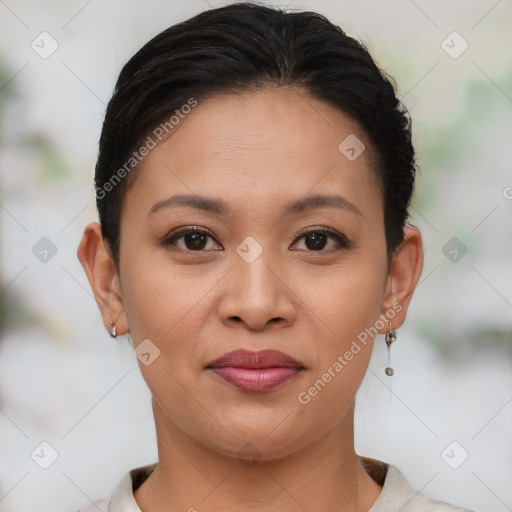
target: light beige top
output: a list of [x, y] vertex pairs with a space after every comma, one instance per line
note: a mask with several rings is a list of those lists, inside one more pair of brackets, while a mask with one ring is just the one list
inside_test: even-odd
[[[357, 455], [360, 461], [373, 479], [382, 486], [382, 491], [377, 500], [368, 512], [472, 512], [472, 511], [430, 498], [412, 488], [398, 468], [390, 464], [374, 459]], [[134, 499], [134, 490], [138, 488], [156, 467], [156, 463], [136, 468], [126, 473], [113, 493], [110, 497], [101, 499], [78, 511], [79, 512], [142, 512]]]

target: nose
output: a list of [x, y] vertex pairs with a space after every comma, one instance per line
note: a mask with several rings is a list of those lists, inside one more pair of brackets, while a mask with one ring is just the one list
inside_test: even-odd
[[296, 311], [293, 300], [295, 296], [284, 272], [275, 263], [275, 257], [263, 251], [256, 260], [250, 262], [246, 261], [235, 252], [233, 260], [233, 267], [224, 280], [224, 288], [219, 307], [219, 312], [222, 322], [230, 327], [236, 324], [244, 324], [247, 329], [253, 331], [265, 330], [271, 326], [282, 327], [289, 326], [295, 321]]

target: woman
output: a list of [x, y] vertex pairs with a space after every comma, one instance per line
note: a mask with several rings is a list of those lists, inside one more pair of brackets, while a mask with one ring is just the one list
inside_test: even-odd
[[105, 115], [96, 170], [96, 195], [100, 222], [87, 225], [78, 252], [110, 336], [130, 334], [143, 376], [151, 392], [159, 455], [157, 463], [130, 471], [111, 495], [82, 510], [119, 512], [279, 510], [395, 512], [464, 510], [429, 498], [413, 490], [397, 467], [355, 453], [353, 427], [355, 396], [367, 369], [376, 335], [382, 333], [389, 348], [403, 322], [424, 261], [419, 229], [406, 223], [416, 170], [409, 119], [391, 84], [362, 45], [317, 13], [289, 13], [260, 5], [242, 3], [206, 11], [155, 36], [123, 67]]

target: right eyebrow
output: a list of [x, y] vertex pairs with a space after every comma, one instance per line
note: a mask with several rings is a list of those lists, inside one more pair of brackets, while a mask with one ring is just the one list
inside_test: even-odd
[[195, 195], [190, 195], [178, 194], [157, 202], [151, 208], [148, 214], [148, 216], [161, 209], [176, 206], [183, 206], [190, 207], [218, 214], [227, 214], [232, 213], [231, 208], [223, 201], [219, 199]]

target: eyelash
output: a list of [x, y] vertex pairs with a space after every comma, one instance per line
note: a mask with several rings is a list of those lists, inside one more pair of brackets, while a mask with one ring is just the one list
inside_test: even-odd
[[[292, 244], [294, 245], [305, 236], [314, 233], [320, 233], [328, 235], [335, 239], [341, 249], [333, 249], [335, 250], [348, 249], [352, 247], [351, 242], [343, 235], [329, 228], [321, 227], [323, 228], [315, 228], [300, 232], [296, 235]], [[174, 243], [185, 235], [193, 233], [198, 233], [207, 235], [216, 241], [214, 235], [208, 230], [204, 228], [194, 227], [187, 227], [179, 230], [169, 236], [167, 236], [158, 244], [165, 248], [174, 245]], [[334, 250], [322, 250], [324, 249], [316, 251], [310, 250], [305, 251], [313, 253], [330, 252]], [[207, 252], [203, 250], [192, 251], [194, 250], [183, 249], [184, 251], [194, 253]]]

